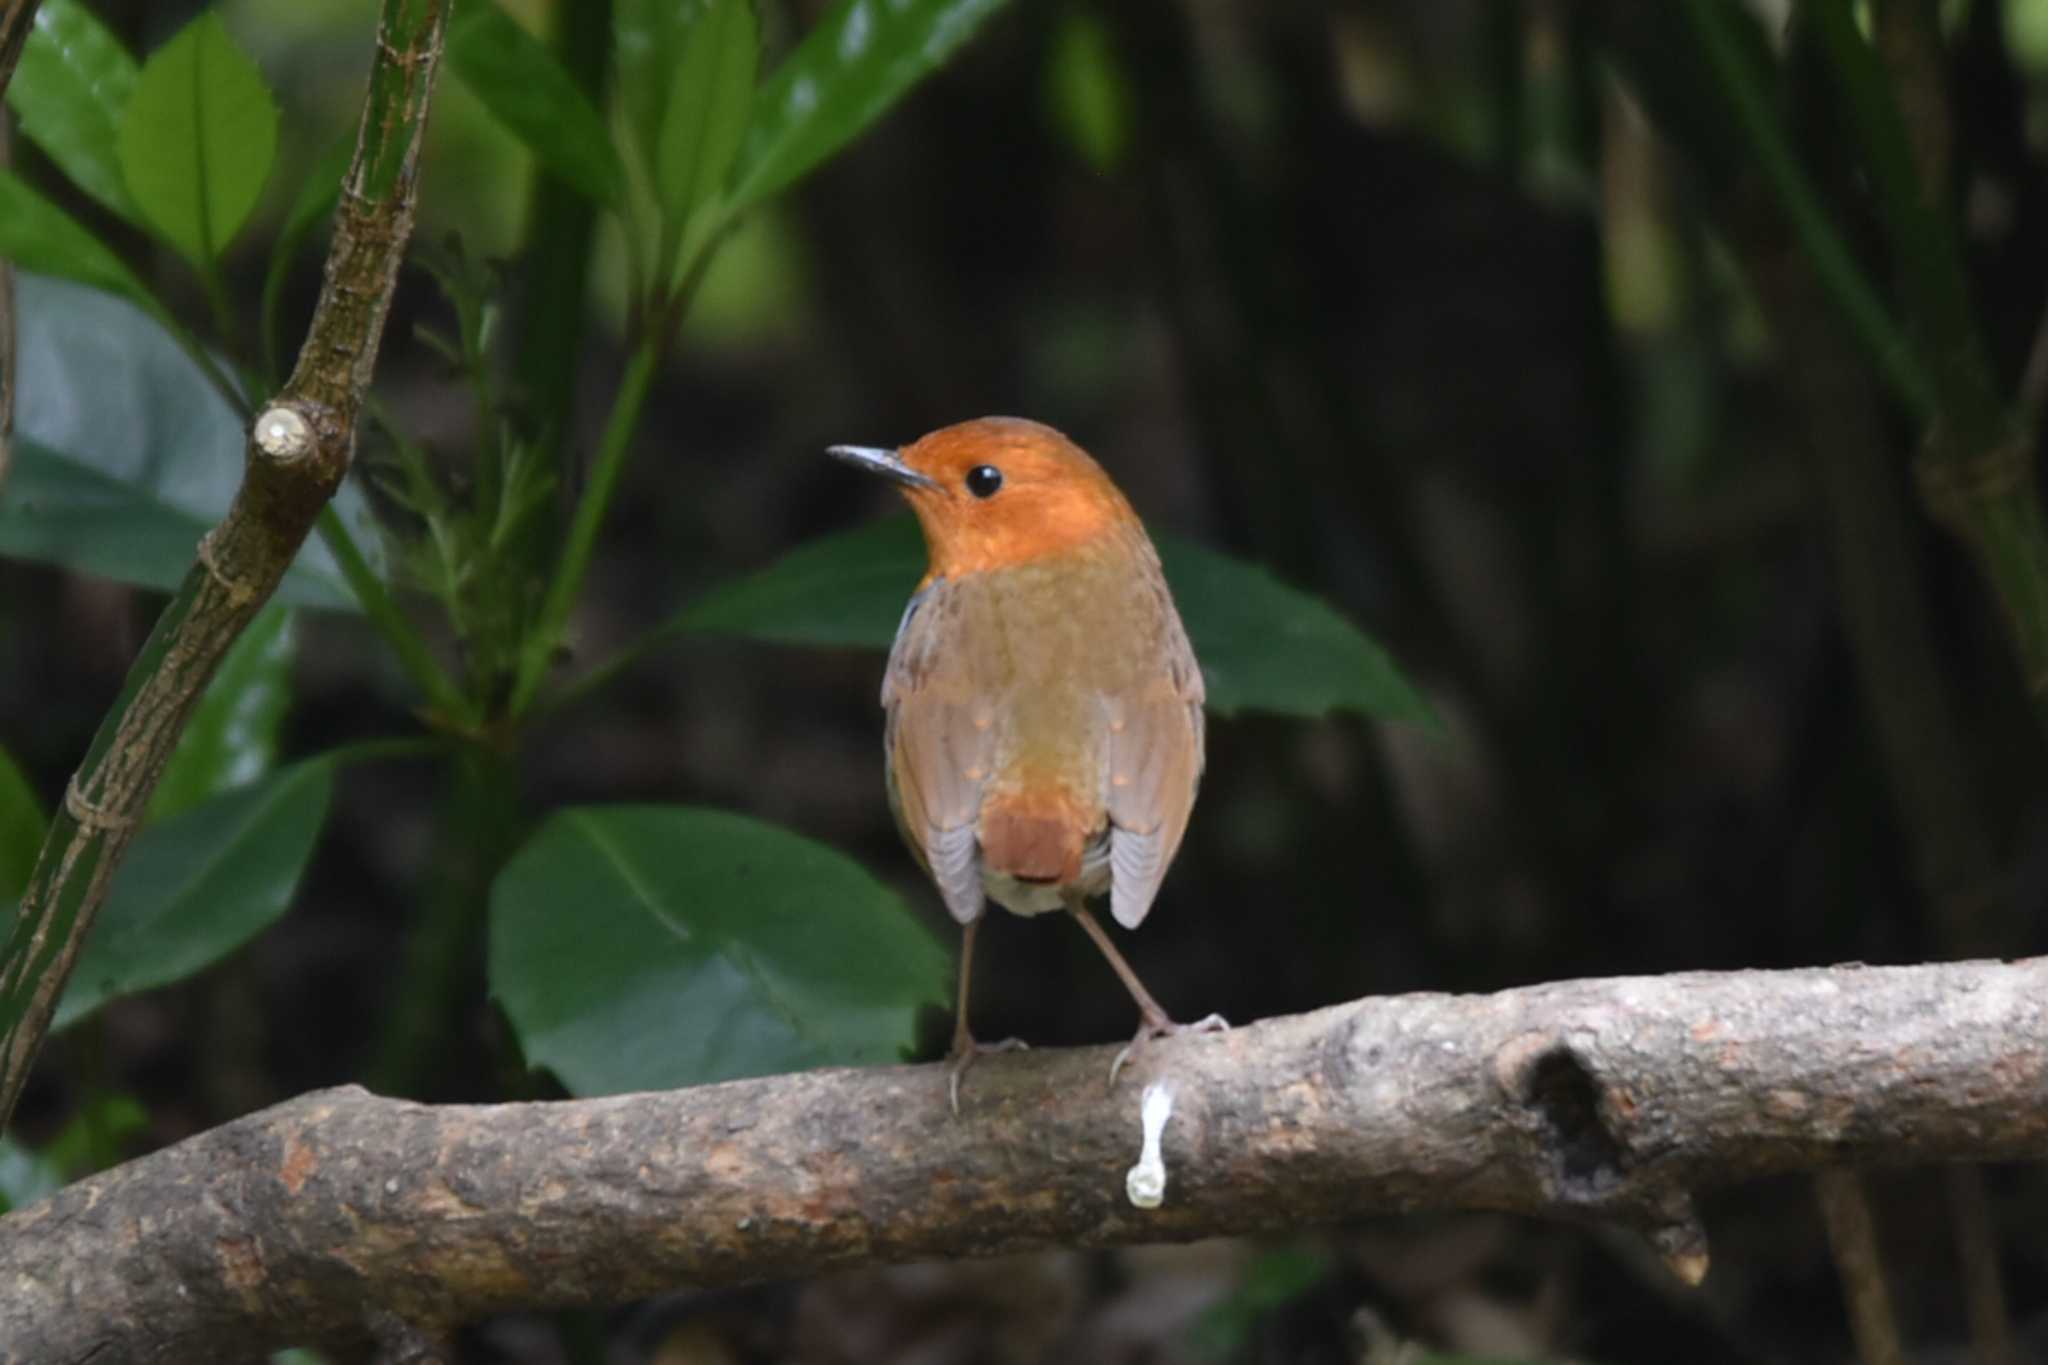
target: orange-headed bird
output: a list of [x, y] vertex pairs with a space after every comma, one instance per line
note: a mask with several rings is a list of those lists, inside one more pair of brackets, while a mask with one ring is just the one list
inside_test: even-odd
[[1220, 1016], [1177, 1026], [1145, 988], [1085, 903], [1107, 891], [1115, 921], [1133, 929], [1145, 918], [1186, 829], [1204, 762], [1203, 679], [1150, 539], [1125, 498], [1093, 459], [1057, 430], [1022, 418], [986, 418], [943, 428], [900, 450], [835, 445], [828, 453], [896, 482], [917, 514], [930, 563], [900, 622], [883, 684], [888, 792], [900, 831], [964, 932], [949, 1092], [957, 1112], [959, 1079], [978, 1053], [1020, 1044], [977, 1044], [968, 1028], [969, 979], [976, 929], [988, 898], [1020, 916], [1065, 909], [1093, 939], [1137, 1002], [1142, 1021], [1132, 1045], [1182, 1029], [1222, 1027]]

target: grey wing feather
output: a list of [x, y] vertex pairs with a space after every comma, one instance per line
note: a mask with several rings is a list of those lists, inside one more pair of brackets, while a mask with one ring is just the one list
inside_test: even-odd
[[970, 681], [935, 647], [951, 602], [942, 579], [919, 591], [906, 609], [884, 679], [882, 698], [888, 715], [887, 748], [892, 805], [904, 837], [934, 880], [951, 915], [962, 924], [978, 919], [984, 908], [977, 829], [981, 791], [991, 760], [995, 738], [985, 702], [977, 699]]
[[1112, 703], [1107, 802], [1111, 826], [1111, 911], [1118, 924], [1134, 929], [1145, 917], [1184, 835], [1205, 760], [1203, 704], [1205, 692], [1199, 668], [1178, 617], [1167, 600], [1164, 650], [1167, 666], [1155, 682], [1127, 700]]

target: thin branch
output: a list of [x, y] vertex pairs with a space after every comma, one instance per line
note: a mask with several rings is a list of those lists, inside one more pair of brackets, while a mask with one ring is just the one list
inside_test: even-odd
[[151, 633], [54, 816], [0, 962], [0, 1123], [11, 1115], [73, 964], [188, 715], [226, 651], [269, 597], [347, 471], [353, 453], [357, 415], [370, 377], [397, 270], [411, 231], [418, 154], [440, 49], [447, 0], [384, 0], [355, 161], [343, 186], [321, 297], [291, 380], [252, 424], [244, 480], [224, 520], [201, 541], [197, 561]]
[[1955, 1166], [1945, 1172], [1948, 1204], [1976, 1365], [2023, 1365], [2007, 1303], [1999, 1260], [1997, 1231], [1984, 1187], [1983, 1172], [1974, 1167]]
[[1906, 1365], [1906, 1358], [1879, 1254], [1874, 1219], [1861, 1181], [1853, 1171], [1823, 1171], [1816, 1180], [1816, 1190], [1831, 1251], [1841, 1278], [1852, 1331], [1862, 1365]]
[[[1422, 1209], [1486, 1209], [1623, 1225], [1646, 1237], [1681, 1278], [1697, 1282], [1708, 1263], [1691, 1191], [1775, 1173], [1880, 1164], [2038, 1159], [2048, 1146], [2048, 957], [2026, 961], [1668, 976], [1557, 983], [1484, 996], [1415, 995], [1366, 1000], [1147, 1048], [1114, 1090], [1104, 1087], [1110, 1048], [1024, 1052], [978, 1065], [952, 1118], [943, 1065], [819, 1071], [662, 1093], [569, 1102], [437, 1107], [377, 1098], [353, 1086], [303, 1096], [89, 1179], [0, 1221], [0, 1362], [183, 1361], [361, 1340], [385, 1314], [432, 1334], [496, 1311], [620, 1303], [675, 1288], [743, 1283], [863, 1264], [1254, 1233]], [[1126, 1177], [1139, 1156], [1141, 1097], [1164, 1085], [1163, 1204], [1137, 1207]]]

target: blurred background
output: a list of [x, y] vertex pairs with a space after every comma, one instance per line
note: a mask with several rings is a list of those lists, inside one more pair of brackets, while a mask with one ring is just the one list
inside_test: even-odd
[[[1730, 191], [1660, 139], [1615, 55], [1641, 13], [1563, 0], [1017, 0], [864, 139], [749, 221], [716, 261], [657, 386], [575, 624], [578, 656], [600, 657], [699, 595], [815, 537], [894, 511], [893, 496], [820, 456], [829, 442], [895, 444], [976, 414], [1028, 414], [1062, 428], [1106, 464], [1148, 522], [1227, 550], [1318, 593], [1387, 647], [1438, 708], [1445, 734], [1345, 717], [1212, 719], [1209, 768], [1189, 838], [1130, 958], [1170, 1011], [1245, 1021], [1385, 992], [1486, 991], [1564, 977], [2039, 953], [2048, 867], [2041, 738], [1993, 600], [1967, 557], [1918, 510], [1910, 468], [1917, 432], [1823, 300], [1759, 265], [1772, 249], [1731, 229]], [[1788, 1180], [1707, 1194], [1714, 1273], [1685, 1292], [1641, 1249], [1601, 1231], [1470, 1215], [1391, 1220], [1286, 1239], [899, 1269], [664, 1301], [609, 1315], [495, 1321], [465, 1338], [474, 1361], [1326, 1361], [1428, 1359], [1399, 1349], [1509, 1360], [1821, 1362], [1854, 1358], [1839, 1289], [1808, 1183]], [[147, 1121], [119, 1141], [131, 1155], [311, 1088], [372, 1077], [418, 887], [435, 877], [438, 769], [399, 762], [350, 766], [293, 910], [245, 951], [183, 986], [123, 1001], [52, 1043], [16, 1125], [32, 1141], [100, 1094], [136, 1096]], [[892, 830], [881, 783], [880, 654], [697, 640], [666, 647], [537, 729], [518, 769], [520, 806], [672, 800], [751, 813], [839, 848], [891, 883], [950, 946], [951, 927]], [[2048, 297], [2048, 2], [1945, 0], [1937, 10], [1954, 129], [1952, 195], [1994, 370], [2014, 383]], [[48, 801], [61, 791], [163, 598], [53, 569], [0, 560], [0, 733]], [[1054, 1046], [1122, 1040], [1131, 1004], [1081, 934], [996, 915], [981, 940], [975, 1030]], [[444, 82], [432, 120], [418, 239], [506, 260], [514, 329], [534, 190], [529, 160], [457, 81]], [[285, 104], [284, 166], [305, 165], [355, 120], [373, 5], [328, 0], [232, 0], [221, 10]], [[410, 691], [362, 620], [307, 613], [286, 732], [291, 753], [415, 731]], [[1951, 1211], [1938, 1172], [1897, 1172], [1872, 1183], [1898, 1311], [1917, 1359], [1972, 1359]], [[425, 273], [408, 270], [386, 338], [377, 392], [415, 441], [459, 461], [473, 405], [415, 326], [453, 327]], [[525, 1070], [484, 989], [480, 952], [406, 1093], [448, 1101], [559, 1093]], [[2021, 1359], [2048, 1359], [2048, 1186], [2038, 1170], [1990, 1170], [1993, 1224]], [[588, 328], [561, 375], [578, 394], [569, 448], [589, 452], [624, 360], [621, 250], [601, 238]], [[1823, 107], [1800, 130], [1858, 248], [1876, 241]], [[1905, 795], [1878, 736], [1936, 715], [1947, 766]], [[101, 16], [145, 53], [199, 7], [104, 0]], [[288, 281], [285, 335], [297, 335], [318, 285], [316, 252]], [[763, 4], [770, 52], [804, 30], [818, 5]], [[235, 297], [255, 294], [263, 262], [229, 258]], [[1872, 519], [1897, 531], [1873, 560], [1852, 548]], [[543, 34], [560, 16], [534, 0], [507, 7]], [[949, 1016], [931, 1010], [922, 1057], [942, 1054]], [[123, 230], [78, 197], [63, 201], [118, 242]], [[1886, 644], [1911, 636], [1932, 650], [1886, 666]], [[1798, 54], [1785, 53], [1790, 106], [1802, 109]], [[1754, 9], [1782, 44], [1784, 7]]]

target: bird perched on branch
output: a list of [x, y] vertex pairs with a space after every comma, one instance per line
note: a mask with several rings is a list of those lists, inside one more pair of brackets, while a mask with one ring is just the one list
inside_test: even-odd
[[1085, 903], [1107, 891], [1116, 922], [1133, 929], [1145, 918], [1186, 829], [1204, 759], [1202, 677], [1150, 540], [1125, 498], [1092, 458], [1056, 430], [1021, 418], [983, 418], [939, 430], [900, 450], [834, 445], [828, 453], [898, 484], [920, 521], [931, 562], [899, 625], [883, 686], [888, 788], [898, 827], [964, 931], [949, 1091], [957, 1113], [959, 1079], [978, 1054], [1022, 1044], [977, 1044], [968, 1027], [969, 980], [976, 930], [988, 898], [1019, 915], [1067, 911], [1100, 948], [1139, 1006], [1141, 1025], [1110, 1074], [1145, 1040], [1190, 1028], [1226, 1027], [1219, 1016], [1179, 1026], [1151, 996]]

